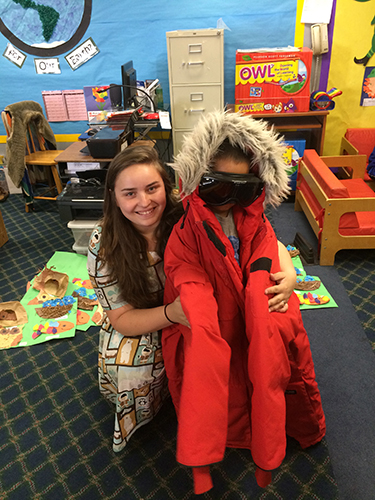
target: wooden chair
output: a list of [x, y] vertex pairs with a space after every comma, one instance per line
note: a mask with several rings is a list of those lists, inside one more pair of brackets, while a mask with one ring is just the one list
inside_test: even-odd
[[[63, 188], [61, 180], [59, 175], [57, 163], [54, 159], [63, 151], [61, 150], [46, 149], [45, 142], [41, 136], [33, 133], [30, 126], [28, 126], [28, 132], [26, 140], [26, 149], [28, 154], [25, 157], [25, 165], [27, 168], [33, 166], [38, 166], [47, 171], [46, 174], [50, 187], [38, 195], [34, 195], [34, 199], [56, 200], [58, 194], [62, 192]], [[55, 192], [54, 194], [47, 196], [48, 193], [52, 193]], [[51, 173], [54, 182], [52, 182]]]
[[[327, 157], [319, 157], [316, 151], [306, 149], [299, 165], [295, 203], [295, 210], [304, 212], [310, 225], [318, 239], [318, 250], [321, 266], [334, 265], [335, 255], [340, 249], [375, 249], [375, 194], [364, 180], [366, 165], [366, 155], [347, 155]], [[349, 179], [338, 179], [330, 169], [344, 169], [351, 174]]]
[[[20, 184], [26, 198], [26, 212], [33, 210], [33, 199], [51, 200], [55, 201], [58, 195], [62, 192], [63, 187], [55, 159], [63, 150], [48, 149], [48, 145], [45, 139], [38, 133], [37, 129], [31, 122], [26, 126], [25, 143], [25, 153], [24, 160], [27, 173], [25, 177], [25, 181]], [[35, 178], [35, 170], [42, 171], [43, 178], [47, 181], [48, 185], [47, 189], [35, 195], [32, 188]], [[2, 111], [2, 119], [9, 139], [12, 131], [12, 116], [8, 111]]]
[[[340, 148], [340, 155], [366, 155], [366, 166], [368, 163], [370, 154], [371, 154], [375, 146], [375, 128], [348, 128], [345, 134], [342, 138]], [[364, 180], [375, 192], [375, 180], [368, 175], [367, 171], [365, 171]]]

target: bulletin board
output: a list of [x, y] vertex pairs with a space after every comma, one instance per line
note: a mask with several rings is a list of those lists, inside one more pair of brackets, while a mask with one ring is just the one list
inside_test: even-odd
[[[169, 104], [169, 93], [166, 32], [174, 30], [215, 28], [220, 23], [224, 23], [225, 103], [234, 103], [234, 74], [236, 49], [286, 46], [294, 44], [296, 9], [296, 0], [248, 2], [245, 6], [234, 0], [211, 0], [180, 2], [173, 0], [153, 0], [137, 5], [121, 0], [113, 0], [105, 5], [98, 0], [69, 0], [52, 2], [54, 12], [50, 11], [52, 21], [48, 24], [36, 8], [38, 3], [21, 0], [17, 2], [1, 2], [0, 11], [0, 73], [3, 77], [3, 90], [0, 96], [0, 110], [12, 103], [27, 99], [37, 101], [43, 106], [42, 91], [81, 89], [85, 86], [121, 83], [121, 65], [132, 59], [137, 72], [137, 78], [141, 80], [158, 78], [161, 84], [165, 103]], [[80, 134], [85, 125], [81, 120], [64, 122], [51, 122], [54, 134]], [[24, 56], [21, 67], [10, 60], [4, 54], [11, 44]], [[89, 53], [90, 59], [82, 63], [79, 54]], [[58, 65], [60, 73], [47, 72]], [[45, 69], [45, 73], [37, 74], [36, 67]], [[5, 131], [0, 123], [0, 136], [5, 136]], [[41, 65], [39, 59], [46, 59]]]

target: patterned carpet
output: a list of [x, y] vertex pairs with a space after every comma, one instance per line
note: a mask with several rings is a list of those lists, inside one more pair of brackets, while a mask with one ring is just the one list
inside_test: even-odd
[[[137, 432], [126, 449], [119, 454], [114, 454], [111, 445], [113, 415], [111, 407], [100, 396], [97, 385], [97, 352], [98, 328], [91, 327], [87, 332], [78, 331], [73, 339], [52, 341], [28, 348], [17, 348], [0, 351], [0, 499], [5, 500], [96, 499], [186, 500], [194, 497], [190, 469], [177, 465], [175, 458], [176, 417], [171, 402], [167, 402], [155, 420]], [[281, 467], [274, 474], [273, 484], [265, 489], [258, 488], [254, 475], [255, 470], [249, 451], [228, 449], [223, 462], [212, 466], [214, 488], [200, 498], [223, 500], [257, 499], [261, 500], [334, 500], [339, 498], [326, 441], [302, 452], [298, 444], [290, 439], [287, 449], [287, 455]], [[60, 220], [56, 205], [50, 202], [37, 201], [35, 213], [25, 214], [21, 195], [13, 195], [0, 206], [10, 240], [0, 249], [1, 293], [2, 301], [18, 300], [24, 295], [26, 284], [56, 251], [70, 251], [74, 241], [70, 231]], [[371, 283], [375, 262], [374, 252], [341, 252], [337, 259], [337, 267], [370, 341], [374, 344], [374, 287]]]
[[340, 276], [353, 305], [360, 320], [363, 328], [371, 344], [373, 351], [375, 351], [375, 250], [360, 250], [354, 251], [342, 250], [337, 255], [335, 266]]
[[35, 212], [25, 213], [22, 195], [13, 194], [5, 202], [0, 205], [9, 240], [0, 250], [0, 263], [2, 274], [2, 285], [0, 289], [1, 301], [18, 300], [26, 293], [26, 284], [48, 261], [56, 250], [71, 251], [74, 241], [71, 230], [66, 227], [60, 220], [56, 204], [49, 201], [35, 200]]
[[[349, 296], [351, 301], [373, 350], [375, 350], [375, 250], [341, 250], [336, 255], [334, 265], [341, 279], [346, 291]], [[270, 222], [273, 223], [273, 209], [266, 209], [266, 215]], [[290, 240], [290, 244], [294, 243]]]

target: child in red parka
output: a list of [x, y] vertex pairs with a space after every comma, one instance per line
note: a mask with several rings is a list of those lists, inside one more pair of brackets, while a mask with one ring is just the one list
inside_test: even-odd
[[277, 205], [288, 192], [288, 178], [282, 156], [282, 142], [264, 123], [247, 116], [218, 112], [204, 117], [187, 138], [173, 165], [180, 178], [186, 213], [173, 230], [165, 252], [166, 282], [164, 300], [167, 304], [180, 294], [181, 304], [191, 328], [177, 323], [164, 330], [162, 338], [163, 352], [170, 390], [178, 417], [177, 460], [184, 465], [192, 466], [196, 493], [202, 493], [212, 487], [208, 465], [222, 460], [226, 447], [249, 448], [257, 468], [256, 477], [259, 485], [265, 486], [272, 480], [271, 470], [277, 468], [284, 458], [287, 434], [298, 440], [303, 448], [320, 442], [325, 433], [325, 422], [308, 339], [302, 323], [297, 296], [291, 294], [285, 314], [269, 311], [267, 295], [263, 291], [272, 285], [270, 275], [280, 271], [280, 258], [286, 258], [272, 228], [264, 215], [264, 202]]

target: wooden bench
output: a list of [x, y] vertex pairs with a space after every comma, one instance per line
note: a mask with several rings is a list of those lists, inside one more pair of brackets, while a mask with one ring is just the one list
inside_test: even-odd
[[[375, 192], [363, 181], [366, 167], [366, 157], [362, 155], [353, 155], [320, 157], [315, 150], [306, 150], [300, 162], [297, 179], [297, 187], [295, 201], [295, 210], [304, 212], [314, 232], [318, 238], [318, 251], [321, 265], [333, 265], [336, 252], [342, 249], [358, 249], [375, 248]], [[351, 173], [351, 178], [342, 180], [338, 179], [330, 169], [336, 169], [342, 168]]]
[[[340, 155], [366, 155], [366, 165], [368, 164], [369, 158], [375, 146], [375, 128], [348, 128], [345, 134], [341, 141], [340, 150]], [[364, 177], [365, 182], [375, 191], [375, 180], [368, 175], [366, 170]]]

